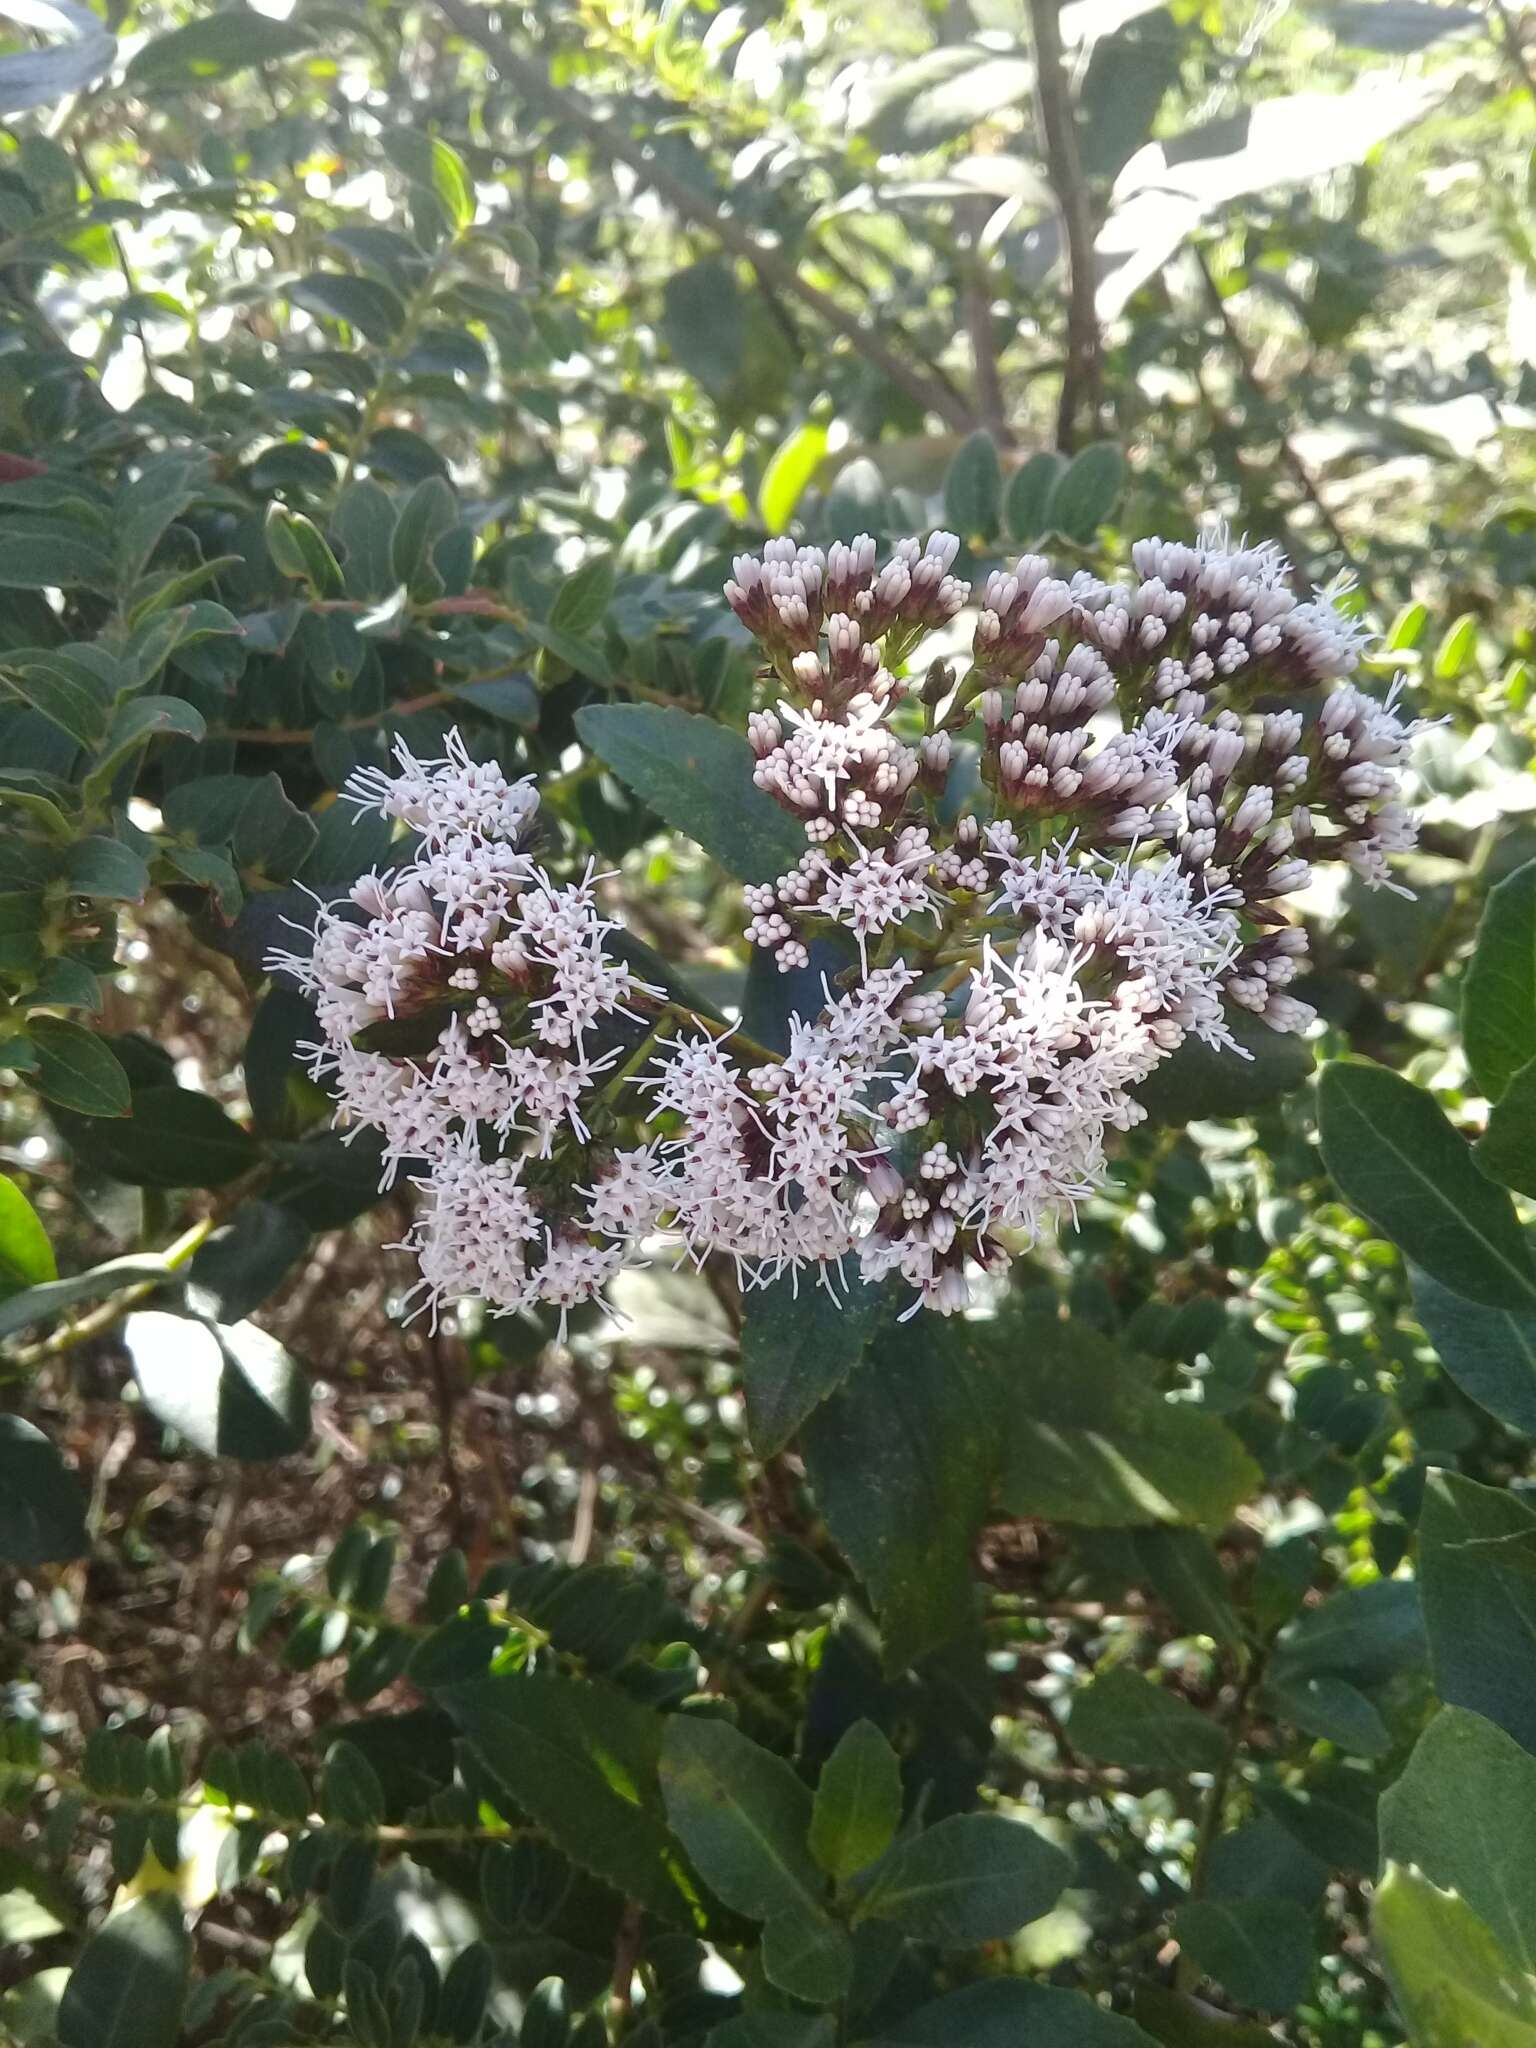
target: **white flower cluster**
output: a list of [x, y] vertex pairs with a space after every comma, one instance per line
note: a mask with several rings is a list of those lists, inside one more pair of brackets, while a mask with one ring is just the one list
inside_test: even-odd
[[[1231, 1006], [1293, 1031], [1312, 1019], [1290, 988], [1305, 959], [1305, 932], [1283, 907], [1321, 857], [1343, 858], [1375, 885], [1414, 833], [1399, 787], [1417, 725], [1350, 682], [1363, 636], [1329, 593], [1300, 602], [1273, 548], [1143, 541], [1133, 551], [1134, 579], [1109, 585], [1028, 555], [984, 583], [968, 675], [936, 662], [912, 694], [901, 672], [922, 638], [965, 606], [953, 535], [900, 543], [882, 568], [867, 536], [823, 552], [782, 541], [736, 563], [727, 598], [761, 643], [777, 709], [750, 717], [756, 784], [805, 825], [806, 853], [786, 875], [746, 891], [747, 937], [788, 973], [808, 967], [817, 933], [844, 932], [858, 955], [812, 1016], [794, 1015], [781, 1058], [678, 1010], [615, 956], [592, 876], [556, 883], [529, 850], [538, 796], [449, 737], [445, 757], [360, 774], [349, 793], [407, 828], [409, 857], [318, 912], [312, 952], [273, 956], [313, 995], [322, 1035], [310, 1054], [345, 1123], [381, 1132], [386, 1186], [405, 1167], [422, 1197], [410, 1236], [429, 1303], [475, 1295], [498, 1311], [592, 1301], [642, 1242], [668, 1236], [697, 1262], [723, 1255], [746, 1286], [808, 1271], [829, 1286], [897, 1277], [919, 1306], [963, 1310], [976, 1271], [999, 1271], [1103, 1184], [1113, 1137], [1142, 1120], [1136, 1088], [1189, 1037], [1236, 1053]], [[968, 728], [978, 743], [981, 790], [967, 803], [945, 797]]]
[[[730, 1214], [704, 1200], [678, 1204], [679, 1224], [701, 1253], [718, 1241], [770, 1271], [855, 1248], [866, 1279], [895, 1271], [931, 1305], [951, 1311], [969, 1300], [968, 1270], [999, 1265], [1100, 1184], [1107, 1136], [1142, 1117], [1131, 1090], [1188, 1037], [1235, 1049], [1226, 1006], [1235, 1003], [1279, 1030], [1304, 1030], [1314, 1013], [1291, 993], [1307, 940], [1279, 903], [1309, 882], [1313, 860], [1340, 857], [1376, 886], [1415, 831], [1397, 791], [1417, 724], [1351, 684], [1365, 634], [1339, 607], [1344, 587], [1299, 600], [1278, 549], [1233, 544], [1220, 532], [1195, 544], [1138, 542], [1130, 581], [1110, 584], [1027, 555], [983, 585], [968, 676], [933, 667], [914, 706], [898, 671], [929, 626], [950, 620], [970, 594], [950, 573], [958, 545], [951, 534], [900, 543], [883, 569], [867, 535], [825, 553], [781, 540], [735, 563], [727, 601], [760, 640], [779, 706], [749, 720], [757, 784], [805, 824], [808, 850], [786, 875], [746, 890], [747, 936], [789, 973], [807, 966], [816, 932], [839, 926], [856, 941], [862, 986], [899, 974], [908, 1004], [939, 1004], [920, 1026], [902, 1015], [876, 1050], [841, 1049], [841, 1072], [824, 1071], [837, 1002], [796, 1033], [820, 1103], [847, 1105], [840, 1131], [825, 1130], [814, 1186], [787, 1170], [775, 1102], [712, 1049], [722, 1086], [735, 1088], [729, 1119], [709, 1118], [681, 1054], [663, 1095], [686, 1117], [672, 1172], [730, 1189]], [[962, 734], [978, 719], [985, 803], [948, 822], [940, 803]], [[1278, 695], [1299, 709], [1250, 709]]]
[[420, 761], [400, 742], [397, 774], [363, 770], [349, 784], [350, 800], [401, 821], [418, 837], [410, 858], [390, 871], [363, 876], [343, 903], [318, 905], [312, 951], [274, 953], [268, 965], [291, 975], [313, 998], [323, 1037], [308, 1050], [312, 1075], [331, 1086], [341, 1124], [382, 1134], [384, 1186], [410, 1161], [422, 1200], [407, 1243], [417, 1254], [429, 1303], [476, 1296], [501, 1313], [547, 1302], [564, 1310], [598, 1296], [656, 1212], [649, 1179], [623, 1160], [603, 1156], [601, 1175], [574, 1200], [570, 1174], [548, 1165], [559, 1151], [590, 1159], [592, 1117], [623, 1047], [599, 1044], [612, 1018], [644, 1022], [632, 1005], [658, 995], [605, 948], [614, 924], [599, 914], [593, 874], [561, 886], [539, 867], [524, 843], [539, 802], [530, 778], [509, 784], [496, 764], [473, 762], [455, 731], [442, 759]]

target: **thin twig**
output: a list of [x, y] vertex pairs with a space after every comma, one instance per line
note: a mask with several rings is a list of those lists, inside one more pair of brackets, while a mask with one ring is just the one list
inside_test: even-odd
[[1101, 345], [1095, 301], [1095, 265], [1093, 220], [1077, 137], [1076, 120], [1063, 59], [1058, 15], [1060, 0], [1028, 0], [1036, 67], [1036, 88], [1048, 175], [1059, 206], [1068, 271], [1067, 354], [1058, 409], [1057, 446], [1063, 453], [1073, 450], [1080, 420], [1086, 415], [1092, 432], [1098, 430], [1101, 402]]
[[798, 299], [890, 381], [957, 431], [967, 431], [976, 423], [951, 392], [922, 369], [898, 356], [880, 337], [825, 292], [801, 277], [794, 263], [776, 247], [718, 208], [704, 193], [669, 171], [616, 123], [590, 111], [579, 96], [556, 87], [489, 24], [489, 12], [459, 0], [438, 0], [439, 10], [456, 30], [489, 57], [498, 73], [528, 99], [558, 121], [579, 131], [601, 155], [625, 165], [681, 218], [754, 267], [765, 289]]

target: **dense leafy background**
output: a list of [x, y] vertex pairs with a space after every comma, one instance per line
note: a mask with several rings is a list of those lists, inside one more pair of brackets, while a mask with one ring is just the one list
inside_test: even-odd
[[[974, 0], [646, 6], [642, 0], [166, 11], [27, 1], [0, 64], [0, 1062], [0, 1540], [8, 1630], [0, 1647], [0, 2031], [28, 2044], [518, 2040], [527, 2048], [894, 2048], [1536, 2045], [1535, 1271], [1520, 1198], [1536, 1196], [1536, 797], [1529, 769], [1536, 243], [1527, 173], [1536, 94], [1519, 14], [1410, 0], [1307, 6]], [[1316, 893], [1320, 1084], [1288, 1041], [1245, 1068], [1176, 1061], [1084, 1224], [984, 1318], [942, 1327], [654, 1270], [624, 1282], [627, 1323], [403, 1325], [402, 1210], [295, 1063], [308, 1013], [260, 964], [306, 903], [384, 856], [334, 792], [397, 733], [429, 750], [451, 722], [542, 780], [553, 845], [612, 865], [629, 924], [694, 999], [781, 1035], [784, 994], [745, 972], [735, 885], [783, 864], [785, 821], [733, 787], [752, 669], [717, 589], [733, 551], [792, 521], [810, 538], [952, 525], [974, 569], [1045, 536], [1071, 561], [1114, 563], [1140, 532], [1182, 533], [1205, 507], [1285, 543], [1307, 575], [1347, 568], [1420, 708], [1448, 721], [1423, 747], [1425, 836], [1405, 896]]]

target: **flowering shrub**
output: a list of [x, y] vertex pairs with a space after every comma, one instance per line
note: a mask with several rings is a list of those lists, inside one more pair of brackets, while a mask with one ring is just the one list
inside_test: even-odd
[[[1222, 10], [1008, 10], [467, 6], [91, 13], [36, 1], [0, 61], [0, 1142], [0, 2038], [30, 2048], [1262, 2048], [1533, 2048], [1536, 1888], [1519, 1816], [1536, 1797], [1529, 1442], [1536, 1431], [1536, 885], [1517, 320], [1465, 311], [1446, 260], [1399, 318], [1432, 216], [1509, 242], [1528, 112], [1464, 9], [1339, 9], [1236, 26]], [[1327, 177], [1413, 119], [1426, 133], [1352, 196], [1306, 182], [1321, 136]], [[1390, 40], [1393, 66], [1319, 118], [1347, 34]], [[1307, 92], [1229, 120], [1231, 96], [1300, 61]], [[1462, 163], [1488, 121], [1510, 129], [1486, 177]]]

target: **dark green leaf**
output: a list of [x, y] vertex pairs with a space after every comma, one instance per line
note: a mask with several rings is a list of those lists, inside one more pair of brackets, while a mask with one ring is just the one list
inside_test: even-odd
[[288, 296], [297, 305], [314, 316], [354, 327], [369, 340], [384, 345], [397, 336], [405, 321], [405, 307], [395, 293], [375, 279], [342, 273], [316, 272], [290, 285]]
[[[105, 735], [112, 715], [113, 688], [109, 666], [93, 656], [95, 650], [27, 650], [6, 656], [0, 667], [0, 682], [9, 693], [25, 702], [83, 746], [95, 747]], [[0, 553], [7, 546], [0, 529]]]
[[180, 1902], [174, 1894], [149, 1897], [113, 1913], [85, 1945], [70, 1977], [59, 2008], [58, 2037], [62, 2048], [170, 2048], [179, 2039], [190, 1966], [190, 1944], [183, 1929]]
[[887, 1661], [894, 1668], [966, 1632], [972, 1615], [971, 1547], [986, 1509], [998, 1444], [995, 1390], [987, 1373], [952, 1326], [934, 1327], [931, 1320], [896, 1325], [883, 1335], [869, 1360], [811, 1414], [801, 1429], [801, 1446], [814, 1495], [834, 1537], [865, 1582], [880, 1613]]
[[711, 392], [720, 393], [731, 384], [741, 367], [746, 341], [746, 311], [731, 266], [721, 259], [708, 259], [671, 274], [664, 288], [661, 331], [675, 360]]
[[1277, 1719], [1288, 1721], [1311, 1736], [1327, 1740], [1347, 1753], [1369, 1757], [1385, 1756], [1392, 1747], [1392, 1735], [1380, 1712], [1357, 1686], [1335, 1674], [1324, 1672], [1309, 1674], [1286, 1674], [1269, 1680], [1263, 1691], [1260, 1704]]
[[748, 1294], [744, 1306], [740, 1364], [751, 1438], [760, 1455], [769, 1456], [784, 1448], [813, 1409], [839, 1387], [858, 1363], [876, 1323], [883, 1298], [880, 1289], [863, 1285], [854, 1275], [846, 1296], [839, 1298], [804, 1276], [798, 1284], [784, 1277]]
[[1182, 1949], [1241, 2006], [1287, 2015], [1307, 1996], [1315, 1968], [1311, 1916], [1294, 1902], [1282, 1899], [1251, 1898], [1235, 1900], [1200, 1899], [1179, 1907], [1172, 1926]]
[[1325, 1161], [1343, 1198], [1444, 1286], [1483, 1305], [1528, 1311], [1536, 1308], [1536, 1267], [1507, 1193], [1480, 1173], [1467, 1146], [1429, 1093], [1389, 1070], [1357, 1059], [1335, 1061], [1324, 1070], [1318, 1089], [1320, 1137]]
[[126, 82], [131, 90], [141, 93], [172, 93], [227, 78], [253, 66], [274, 62], [314, 46], [322, 32], [298, 19], [280, 20], [237, 4], [150, 39], [136, 52], [127, 69]]
[[660, 1779], [669, 1822], [704, 1879], [726, 1904], [761, 1921], [779, 1913], [819, 1912], [826, 1887], [806, 1842], [812, 1814], [812, 1793], [787, 1762], [758, 1746], [726, 1721], [704, 1716], [674, 1715], [668, 1719], [660, 1757]]
[[665, 706], [608, 704], [583, 707], [575, 721], [582, 740], [671, 827], [689, 836], [739, 880], [758, 882], [771, 880], [798, 862], [805, 847], [803, 828], [751, 782], [755, 759], [745, 739], [710, 720]]
[[1120, 492], [1125, 474], [1125, 461], [1119, 449], [1111, 442], [1094, 442], [1075, 455], [1052, 488], [1047, 507], [1047, 526], [1067, 539], [1084, 544], [1091, 542], [1106, 520]]
[[1072, 1749], [1097, 1761], [1176, 1774], [1217, 1769], [1225, 1756], [1228, 1741], [1222, 1729], [1204, 1713], [1123, 1663], [1094, 1678], [1088, 1686], [1074, 1696], [1067, 1726]]
[[1051, 494], [1066, 465], [1065, 458], [1051, 451], [1041, 450], [1027, 458], [1008, 481], [1004, 503], [1004, 523], [1009, 537], [1026, 547], [1048, 532], [1048, 508]]
[[29, 1022], [29, 1033], [39, 1057], [35, 1081], [40, 1093], [50, 1102], [82, 1114], [104, 1119], [128, 1116], [131, 1102], [128, 1078], [114, 1053], [98, 1036], [70, 1020], [35, 1015]]
[[983, 2048], [1154, 2048], [1153, 2039], [1129, 2020], [1108, 2011], [1083, 1994], [1012, 1976], [971, 1985], [949, 1994], [903, 2018], [883, 2023], [876, 2034], [860, 2037], [859, 2048]]
[[658, 1773], [662, 1718], [609, 1686], [541, 1674], [487, 1676], [441, 1686], [438, 1696], [488, 1771], [574, 1861], [667, 1920], [687, 1922], [690, 1886], [664, 1826]]
[[302, 1218], [280, 1204], [266, 1201], [247, 1201], [240, 1206], [231, 1222], [217, 1230], [195, 1255], [187, 1272], [190, 1303], [198, 1313], [220, 1322], [240, 1322], [276, 1292], [309, 1243], [311, 1232]]
[[141, 901], [149, 888], [149, 873], [145, 862], [127, 846], [117, 840], [101, 836], [94, 836], [76, 843], [70, 850], [66, 872], [67, 885], [75, 893], [124, 901]]
[[1419, 1268], [1412, 1268], [1413, 1300], [1419, 1317], [1447, 1372], [1464, 1393], [1509, 1427], [1536, 1437], [1536, 1313], [1519, 1313], [1466, 1301]]
[[66, 1125], [69, 1141], [103, 1171], [132, 1186], [217, 1187], [249, 1171], [260, 1160], [259, 1146], [212, 1098], [197, 1091], [171, 1086], [138, 1088], [132, 1095], [131, 1122], [107, 1125], [94, 1118], [88, 1125]]
[[1331, 1868], [1368, 1876], [1377, 1866], [1376, 1783], [1370, 1775], [1340, 1763], [1310, 1767], [1303, 1782], [1293, 1785], [1265, 1785], [1259, 1792], [1261, 1808], [1288, 1830], [1303, 1847]]
[[1530, 1676], [1536, 1665], [1536, 1513], [1512, 1493], [1443, 1471], [1430, 1474], [1419, 1528], [1419, 1572], [1434, 1681], [1441, 1698], [1491, 1719], [1527, 1749], [1536, 1752], [1536, 1691]]
[[1495, 1180], [1526, 1195], [1536, 1195], [1536, 1058], [1511, 1076], [1503, 1094], [1492, 1107], [1484, 1136], [1475, 1146], [1474, 1156], [1480, 1169]]
[[1228, 1019], [1239, 1050], [1215, 1050], [1190, 1036], [1142, 1082], [1131, 1091], [1154, 1118], [1169, 1123], [1249, 1115], [1278, 1096], [1296, 1090], [1314, 1070], [1311, 1046], [1294, 1034], [1278, 1032], [1250, 1015], [1239, 1013]]
[[354, 1830], [371, 1829], [384, 1821], [386, 1810], [385, 1792], [377, 1773], [359, 1748], [344, 1739], [335, 1742], [327, 1752], [320, 1792], [320, 1809], [324, 1819]]
[[777, 1988], [811, 2004], [831, 2004], [842, 1998], [848, 1990], [853, 1970], [853, 1953], [848, 1933], [817, 1907], [796, 1907], [776, 1912], [765, 1924], [760, 1951], [764, 1973]]
[[302, 1447], [309, 1435], [309, 1388], [301, 1369], [276, 1340], [249, 1322], [223, 1326], [160, 1311], [141, 1311], [128, 1317], [122, 1336], [146, 1405], [159, 1420], [204, 1453], [254, 1461], [280, 1457]]
[[1536, 862], [1529, 862], [1504, 879], [1489, 894], [1463, 988], [1462, 1017], [1466, 1056], [1479, 1089], [1494, 1103], [1500, 1099], [1517, 1071], [1536, 1058]]
[[888, 1920], [909, 1937], [945, 1947], [965, 1947], [1006, 1938], [1050, 1909], [1067, 1881], [1071, 1867], [1067, 1856], [1027, 1825], [990, 1814], [960, 1814], [948, 1818], [899, 1844], [882, 1864], [860, 1902], [857, 1917]]
[[997, 533], [1000, 517], [1002, 478], [997, 446], [990, 433], [980, 428], [963, 441], [945, 475], [943, 491], [946, 523], [964, 540], [990, 543]]
[[56, 1449], [41, 1432], [17, 1415], [0, 1413], [0, 1558], [13, 1565], [24, 1566], [73, 1559], [89, 1550], [84, 1495]]
[[1009, 1399], [1002, 1499], [1009, 1511], [1095, 1526], [1115, 1526], [1184, 1521], [1217, 1526], [1259, 1485], [1259, 1472], [1237, 1438], [1221, 1423], [1186, 1402], [1169, 1402], [1100, 1335], [1084, 1324], [1033, 1313], [1000, 1320], [996, 1336]]
[[207, 734], [203, 716], [183, 699], [162, 695], [141, 695], [117, 706], [85, 786], [87, 797], [106, 791], [118, 767], [129, 755], [155, 737], [177, 736], [200, 742]]

